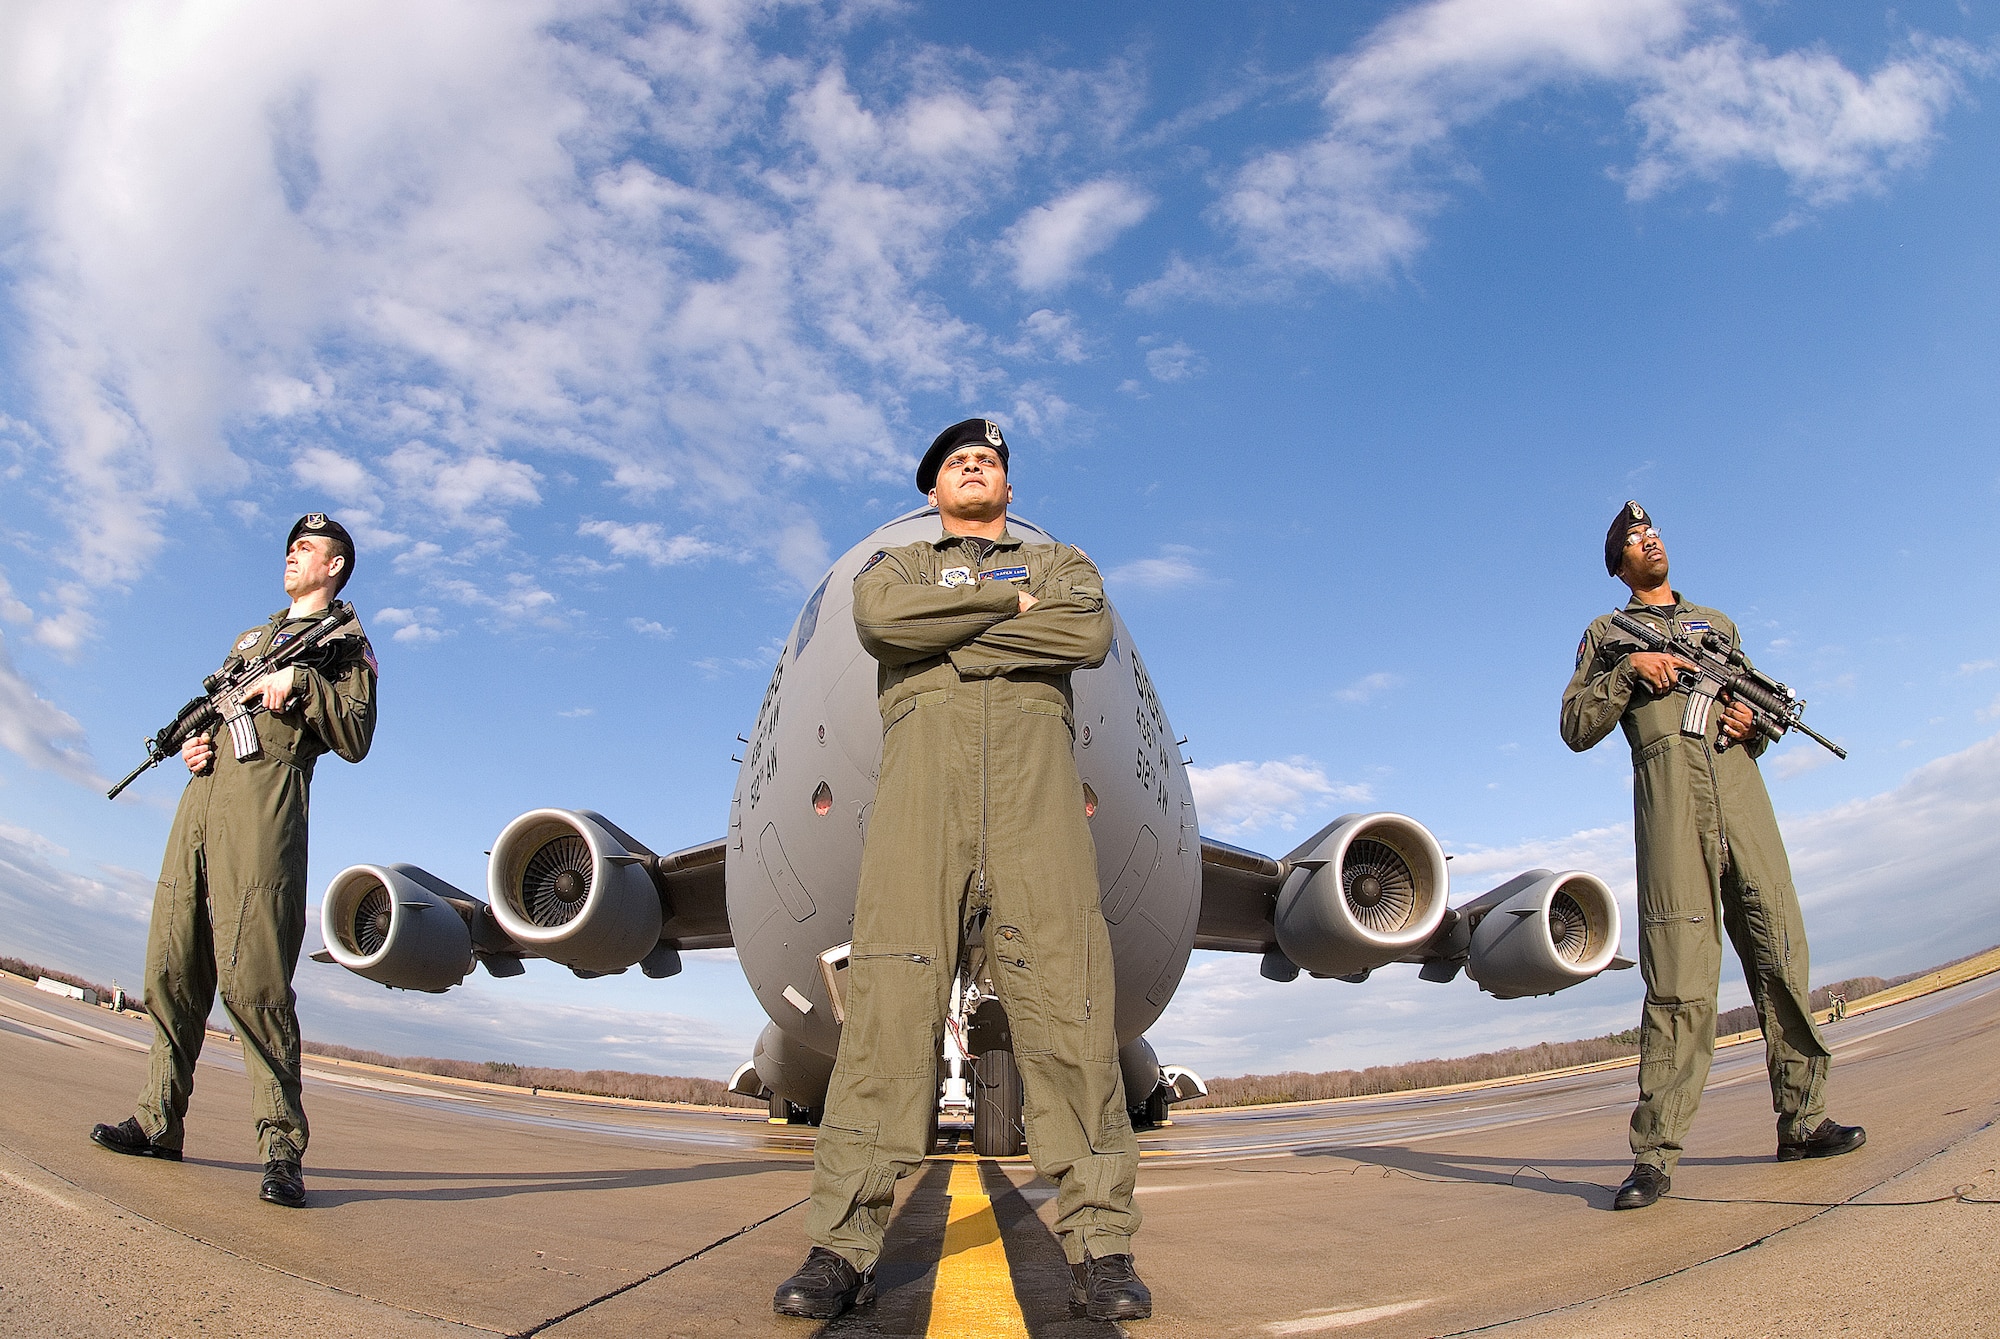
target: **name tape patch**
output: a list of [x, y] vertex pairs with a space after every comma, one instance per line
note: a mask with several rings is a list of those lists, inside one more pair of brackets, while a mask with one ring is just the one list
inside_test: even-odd
[[1029, 576], [1028, 569], [1024, 564], [1010, 567], [994, 569], [980, 573], [981, 579], [1012, 581], [1026, 581]]
[[1711, 623], [1707, 620], [1682, 620], [1681, 626], [1684, 633], [1706, 632], [1711, 631]]

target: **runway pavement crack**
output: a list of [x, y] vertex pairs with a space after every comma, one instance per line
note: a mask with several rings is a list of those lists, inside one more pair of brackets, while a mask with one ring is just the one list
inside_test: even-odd
[[632, 1280], [524, 1330], [509, 1332], [510, 1339], [530, 1339], [584, 1312], [657, 1279], [682, 1266], [692, 1262], [806, 1204], [810, 1200], [802, 1199], [757, 1220], [641, 1277]]
[[1916, 1171], [2000, 1123], [1998, 1118], [1988, 1121], [1914, 1163], [1866, 1187], [1846, 1199], [1834, 1202], [1803, 1202], [1744, 1199], [1708, 1199], [1670, 1195], [1665, 1197], [1694, 1203], [1790, 1205], [1814, 1208], [1814, 1212], [1743, 1244], [1639, 1282], [1590, 1297], [1497, 1321], [1439, 1335], [1435, 1339], [1460, 1339], [1518, 1323], [1558, 1315], [1678, 1277], [1718, 1261], [1751, 1251], [1770, 1241], [1842, 1208], [1909, 1207], [1942, 1203], [1988, 1204], [2000, 1201], [1970, 1195], [1973, 1184], [1962, 1184], [1947, 1194], [1922, 1200], [1860, 1203], [1862, 1197], [1899, 1178]]
[[332, 1283], [246, 1255], [223, 1244], [157, 1219], [70, 1180], [11, 1145], [0, 1144], [0, 1148], [58, 1182], [134, 1218], [177, 1236], [258, 1268], [340, 1294], [439, 1322], [504, 1336], [510, 1333], [470, 1321], [429, 1311]]

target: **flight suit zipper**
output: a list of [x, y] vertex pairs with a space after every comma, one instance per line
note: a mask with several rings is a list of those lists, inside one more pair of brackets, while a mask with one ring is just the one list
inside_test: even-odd
[[981, 681], [981, 735], [980, 748], [981, 796], [976, 890], [983, 900], [986, 889], [986, 878], [990, 777], [989, 748], [990, 693], [991, 679]]

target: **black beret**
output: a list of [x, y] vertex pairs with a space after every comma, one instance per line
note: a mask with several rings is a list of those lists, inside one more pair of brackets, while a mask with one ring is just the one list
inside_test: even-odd
[[1009, 461], [1009, 450], [998, 424], [984, 418], [971, 418], [948, 427], [935, 438], [919, 465], [916, 475], [916, 482], [920, 492], [927, 494], [935, 487], [937, 475], [944, 460], [961, 446], [977, 442], [989, 445], [995, 450], [1005, 469]]
[[1638, 501], [1627, 501], [1612, 522], [1607, 532], [1605, 543], [1605, 562], [1609, 576], [1617, 576], [1621, 566], [1628, 533], [1634, 526], [1651, 526], [1653, 520]]
[[316, 536], [330, 539], [338, 552], [343, 553], [347, 560], [341, 576], [342, 584], [352, 575], [356, 560], [355, 547], [351, 536], [341, 524], [324, 513], [309, 513], [298, 519], [289, 532], [285, 547], [287, 554], [300, 536]]

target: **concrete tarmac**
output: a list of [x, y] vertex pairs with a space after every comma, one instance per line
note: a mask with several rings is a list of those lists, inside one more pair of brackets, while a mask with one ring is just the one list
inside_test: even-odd
[[[117, 1157], [87, 1142], [90, 1124], [127, 1116], [144, 1073], [145, 1023], [33, 991], [8, 978], [0, 993], [0, 1335], [292, 1335], [809, 1336], [1022, 1334], [1057, 1339], [1119, 1332], [1067, 1316], [1067, 1270], [1046, 1225], [1052, 1191], [1025, 1162], [938, 1157], [902, 1186], [876, 1307], [825, 1326], [773, 1317], [769, 1292], [801, 1260], [811, 1132], [769, 1125], [760, 1115], [603, 1104], [452, 1085], [308, 1061], [308, 1209], [261, 1205], [247, 1091], [233, 1043], [212, 1039], [201, 1064], [183, 1164]], [[1779, 1165], [1760, 1046], [1723, 1050], [1670, 1197], [1645, 1212], [1612, 1213], [1609, 1200], [1630, 1165], [1624, 1136], [1635, 1076], [1630, 1067], [1464, 1091], [1186, 1114], [1141, 1138], [1139, 1263], [1156, 1296], [1156, 1319], [1122, 1327], [1135, 1339], [1252, 1335], [1774, 1336], [1999, 1334], [2000, 974], [1833, 1025], [1832, 1114], [1868, 1126], [1868, 1145], [1845, 1158]]]

